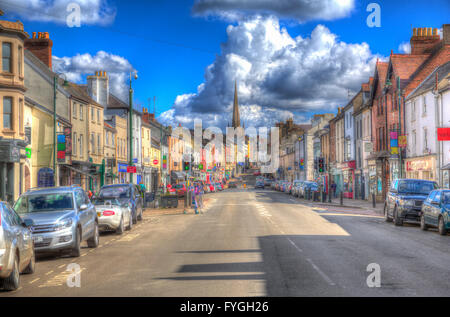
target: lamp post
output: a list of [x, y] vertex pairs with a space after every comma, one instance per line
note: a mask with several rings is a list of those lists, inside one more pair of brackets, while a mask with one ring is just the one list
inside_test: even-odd
[[53, 128], [54, 126], [53, 133], [53, 177], [54, 181], [53, 185], [56, 186], [57, 182], [56, 173], [56, 154], [57, 148], [56, 150], [57, 145], [56, 138], [56, 128], [57, 124], [56, 113], [56, 105], [57, 93], [58, 79], [60, 75], [64, 75], [64, 82], [63, 86], [68, 86], [68, 83], [65, 74], [61, 73], [55, 73], [54, 80], [54, 85], [53, 112]]
[[[130, 137], [129, 142], [129, 166], [133, 166], [133, 125], [132, 121], [133, 111], [133, 101], [132, 76], [133, 72], [130, 72], [129, 89], [129, 133]], [[133, 173], [129, 173], [130, 175], [130, 183], [133, 183]], [[138, 78], [137, 74], [138, 73], [134, 72], [134, 79], [137, 80]]]

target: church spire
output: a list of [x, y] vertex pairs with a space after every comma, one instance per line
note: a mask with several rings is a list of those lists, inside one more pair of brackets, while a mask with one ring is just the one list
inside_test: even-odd
[[232, 126], [233, 128], [240, 127], [240, 123], [239, 106], [238, 99], [237, 84], [235, 80], [235, 89], [234, 98], [233, 109]]

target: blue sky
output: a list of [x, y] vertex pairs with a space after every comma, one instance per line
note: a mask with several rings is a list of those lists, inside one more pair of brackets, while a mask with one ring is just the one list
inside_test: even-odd
[[[147, 105], [149, 98], [157, 97], [157, 115], [172, 108], [177, 97], [187, 94], [197, 93], [197, 87], [205, 81], [205, 67], [217, 62], [216, 57], [222, 54], [220, 46], [230, 40], [226, 30], [229, 25], [239, 26], [243, 21], [225, 18], [218, 12], [205, 16], [193, 16], [194, 0], [127, 0], [90, 0], [94, 3], [115, 11], [115, 16], [111, 24], [103, 25], [100, 21], [91, 25], [82, 24], [81, 28], [69, 28], [63, 23], [56, 22], [57, 8], [51, 10], [43, 7], [50, 21], [43, 21], [32, 13], [32, 2], [28, 0], [9, 1], [13, 2], [5, 7], [6, 19], [22, 19], [27, 32], [49, 32], [54, 44], [53, 55], [60, 58], [66, 57], [70, 59], [78, 54], [89, 54], [93, 56], [102, 51], [121, 57], [138, 70], [139, 78], [134, 84], [136, 102]], [[317, 18], [304, 22], [271, 12], [281, 28], [285, 28], [292, 39], [297, 37], [308, 38], [319, 23], [336, 36], [337, 43], [354, 44], [368, 43], [368, 49], [372, 55], [388, 56], [392, 48], [397, 53], [402, 42], [408, 42], [411, 35], [411, 27], [426, 27], [441, 28], [443, 23], [448, 23], [450, 8], [447, 0], [432, 0], [428, 1], [355, 1], [352, 11], [345, 16], [331, 20]], [[330, 109], [321, 105], [316, 108], [295, 106], [280, 106], [269, 99], [265, 101], [253, 100], [244, 96], [242, 100], [250, 105], [261, 105], [260, 111], [264, 109], [286, 111], [295, 115], [297, 121], [304, 121], [313, 113], [326, 111]], [[381, 28], [369, 28], [366, 24], [366, 19], [369, 14], [365, 9], [370, 2], [375, 2], [381, 5]], [[195, 110], [196, 95], [183, 104], [176, 104], [183, 111], [182, 116], [187, 116], [191, 102]], [[224, 97], [222, 92], [217, 108], [227, 108], [234, 91], [230, 91], [228, 96]], [[116, 87], [124, 84], [126, 66], [117, 71], [123, 71], [123, 76], [117, 77]], [[336, 102], [327, 101], [333, 109], [342, 101], [342, 94], [336, 97]], [[218, 85], [223, 80], [212, 80], [207, 86]], [[244, 17], [259, 13], [244, 11]], [[82, 70], [78, 81], [83, 82], [85, 77]], [[50, 3], [64, 3], [66, 0], [54, 0]], [[208, 107], [200, 107], [196, 111], [207, 111]], [[229, 43], [227, 52], [233, 52], [233, 47]], [[218, 91], [216, 86], [206, 91]], [[150, 111], [154, 111], [152, 101]], [[231, 79], [230, 87], [235, 86]], [[214, 113], [221, 113], [215, 108]], [[176, 120], [173, 115], [169, 119]], [[248, 116], [249, 120], [256, 117]]]

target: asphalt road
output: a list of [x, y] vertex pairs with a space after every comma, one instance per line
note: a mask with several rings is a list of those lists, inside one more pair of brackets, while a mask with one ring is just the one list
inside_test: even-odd
[[[385, 223], [383, 218], [369, 215], [360, 215], [355, 211], [342, 212], [302, 205], [300, 200], [279, 192], [249, 189], [232, 189], [209, 195], [211, 202], [203, 214], [153, 216], [146, 213], [144, 221], [122, 236], [112, 234], [102, 235], [99, 249], [83, 248], [81, 258], [59, 257], [39, 258], [33, 275], [21, 275], [21, 288], [13, 292], [0, 292], [0, 296], [179, 296], [186, 297], [209, 296], [447, 296], [450, 282], [450, 236], [439, 236], [436, 231], [423, 232], [416, 226], [394, 227], [392, 223]], [[366, 280], [370, 273], [366, 266], [374, 262], [380, 266], [381, 287], [368, 287]], [[71, 273], [65, 270], [70, 263], [76, 263], [81, 267], [80, 287], [68, 287], [66, 282]]]

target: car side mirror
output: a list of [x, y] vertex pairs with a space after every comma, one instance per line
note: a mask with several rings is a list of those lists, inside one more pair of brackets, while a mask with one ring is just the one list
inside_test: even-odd
[[34, 221], [31, 219], [25, 219], [24, 221], [23, 219], [22, 225], [27, 228], [32, 227], [34, 225]]
[[88, 205], [86, 204], [82, 204], [79, 209], [81, 211], [86, 210], [88, 207]]

